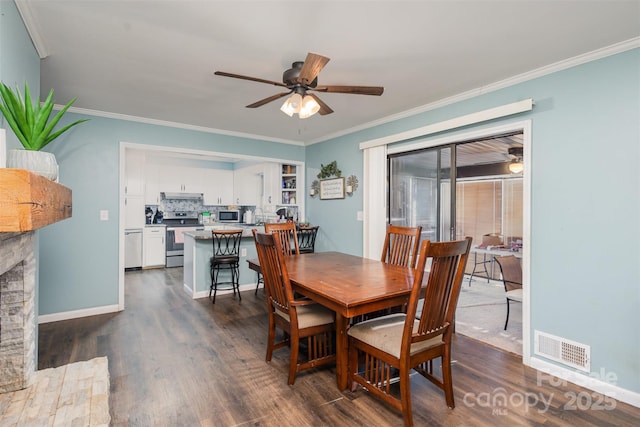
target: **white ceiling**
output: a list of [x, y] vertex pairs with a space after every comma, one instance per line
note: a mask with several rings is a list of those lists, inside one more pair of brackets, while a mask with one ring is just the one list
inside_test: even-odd
[[[122, 1], [16, 0], [41, 57], [41, 93], [55, 89], [55, 103], [62, 104], [78, 96], [74, 107], [258, 136], [279, 141], [311, 143], [407, 113], [436, 101], [483, 87], [526, 72], [640, 36], [640, 1], [278, 1], [228, 1], [154, 0]], [[278, 81], [293, 61], [303, 61], [308, 51], [332, 58], [317, 78], [320, 85], [378, 85], [386, 88], [382, 97], [331, 93], [318, 95], [336, 112], [303, 120], [280, 113], [281, 99], [252, 110], [244, 106], [282, 91], [281, 87], [213, 75], [218, 70]]]

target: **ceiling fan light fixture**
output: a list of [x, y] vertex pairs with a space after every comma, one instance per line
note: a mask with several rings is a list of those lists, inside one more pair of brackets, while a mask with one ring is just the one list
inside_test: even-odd
[[312, 96], [306, 95], [303, 99], [302, 104], [300, 110], [298, 114], [300, 119], [305, 119], [315, 114], [320, 110], [320, 106]]
[[291, 117], [296, 113], [299, 113], [303, 101], [302, 97], [299, 93], [295, 93], [285, 101], [280, 109], [284, 113]]

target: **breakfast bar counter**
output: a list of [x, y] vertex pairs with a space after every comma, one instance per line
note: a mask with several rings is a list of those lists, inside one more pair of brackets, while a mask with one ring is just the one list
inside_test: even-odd
[[[183, 284], [185, 291], [194, 299], [208, 297], [211, 282], [210, 271], [210, 261], [213, 251], [211, 230], [193, 231], [184, 233], [184, 251]], [[252, 229], [256, 229], [260, 232], [264, 232], [264, 226], [250, 226], [245, 224], [237, 226], [230, 225], [216, 226], [216, 229], [243, 229], [243, 234], [240, 247], [240, 269], [239, 282], [241, 291], [255, 289], [257, 278], [256, 272], [250, 270], [245, 260], [253, 258], [258, 258], [252, 233]], [[230, 291], [219, 291], [219, 295]]]

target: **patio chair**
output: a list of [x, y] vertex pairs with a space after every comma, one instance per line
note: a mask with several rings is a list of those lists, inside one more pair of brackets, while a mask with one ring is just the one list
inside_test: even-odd
[[506, 330], [508, 324], [510, 309], [510, 301], [513, 301], [522, 303], [523, 298], [521, 261], [513, 255], [507, 256], [498, 256], [494, 257], [500, 268], [506, 294], [507, 306], [507, 312], [504, 330]]

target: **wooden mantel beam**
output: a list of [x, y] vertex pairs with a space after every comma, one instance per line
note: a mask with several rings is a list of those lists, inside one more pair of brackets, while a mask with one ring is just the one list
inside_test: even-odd
[[65, 219], [72, 216], [72, 190], [37, 174], [21, 169], [0, 168], [0, 232], [28, 232]]

